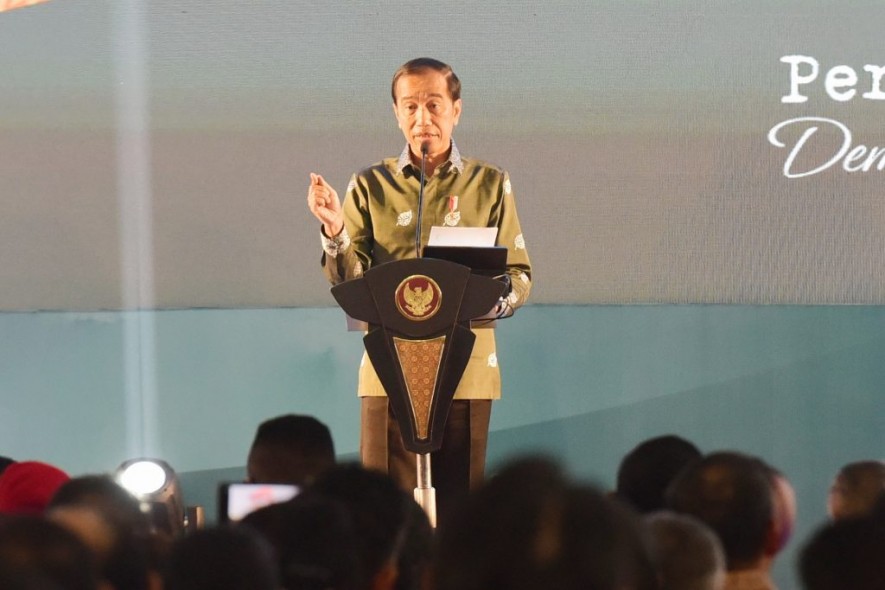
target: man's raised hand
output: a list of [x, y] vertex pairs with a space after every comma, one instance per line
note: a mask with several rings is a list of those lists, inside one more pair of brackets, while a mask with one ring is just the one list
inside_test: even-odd
[[320, 220], [324, 227], [324, 231], [328, 237], [335, 237], [340, 233], [344, 225], [343, 213], [337, 192], [325, 180], [320, 174], [310, 173], [310, 182], [307, 199], [309, 210]]

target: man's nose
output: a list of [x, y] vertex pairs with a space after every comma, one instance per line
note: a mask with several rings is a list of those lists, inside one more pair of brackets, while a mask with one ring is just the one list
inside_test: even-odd
[[429, 113], [425, 107], [419, 106], [416, 112], [416, 123], [420, 125], [429, 122]]

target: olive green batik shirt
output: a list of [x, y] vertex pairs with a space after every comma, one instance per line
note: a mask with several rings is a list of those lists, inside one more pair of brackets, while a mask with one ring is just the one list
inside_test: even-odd
[[[333, 284], [361, 276], [364, 270], [381, 263], [416, 257], [415, 241], [420, 170], [410, 162], [408, 144], [398, 158], [388, 158], [353, 176], [348, 185], [343, 203], [345, 226], [341, 233], [333, 238], [322, 235], [324, 272]], [[531, 285], [531, 268], [517, 214], [509, 175], [498, 167], [470, 158], [462, 158], [453, 141], [449, 159], [441, 165], [426, 179], [422, 225], [422, 247], [426, 244], [432, 226], [469, 227], [498, 227], [497, 244], [508, 248], [507, 271], [511, 279], [512, 291], [504, 303], [515, 310], [527, 300]], [[474, 330], [477, 337], [469, 362], [455, 395], [455, 399], [496, 399], [500, 397], [500, 376], [495, 348], [494, 329]], [[385, 396], [385, 392], [365, 353], [360, 366], [358, 392], [360, 396]]]

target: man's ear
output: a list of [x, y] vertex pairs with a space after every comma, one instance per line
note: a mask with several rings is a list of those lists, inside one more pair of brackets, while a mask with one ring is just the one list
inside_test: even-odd
[[773, 558], [780, 550], [784, 544], [782, 536], [782, 532], [775, 519], [771, 519], [768, 524], [764, 546], [764, 557]]
[[397, 104], [394, 102], [392, 105], [393, 112], [397, 122], [399, 128], [403, 128], [399, 120], [397, 108]]
[[460, 99], [455, 100], [453, 105], [454, 113], [454, 125], [457, 126], [462, 110], [462, 99], [458, 98]]
[[796, 503], [795, 492], [792, 486], [785, 477], [779, 475], [774, 478], [773, 509], [774, 513], [773, 516], [777, 545], [775, 549], [775, 553], [779, 552], [787, 543], [792, 535], [796, 519]]

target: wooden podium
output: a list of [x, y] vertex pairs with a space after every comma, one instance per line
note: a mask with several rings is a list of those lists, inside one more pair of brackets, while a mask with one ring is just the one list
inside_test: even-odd
[[469, 267], [435, 258], [417, 258], [387, 263], [371, 268], [363, 276], [332, 287], [332, 295], [348, 315], [370, 325], [364, 340], [365, 349], [386, 392], [402, 435], [405, 448], [418, 454], [416, 500], [425, 509], [434, 527], [436, 522], [435, 492], [432, 486], [429, 454], [442, 447], [444, 429], [453, 397], [469, 360], [475, 339], [470, 327], [471, 321], [487, 315], [504, 293], [506, 285], [498, 280], [472, 273]]

